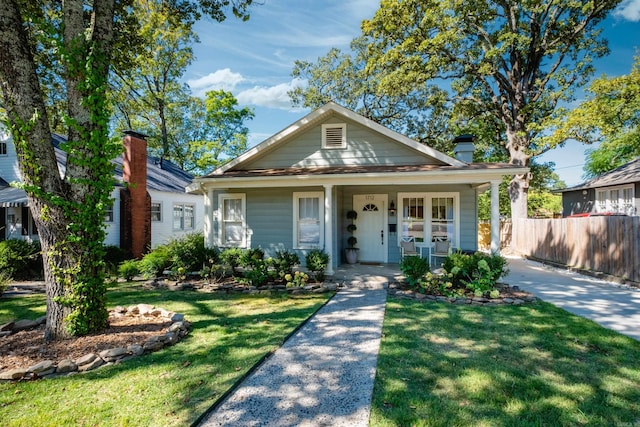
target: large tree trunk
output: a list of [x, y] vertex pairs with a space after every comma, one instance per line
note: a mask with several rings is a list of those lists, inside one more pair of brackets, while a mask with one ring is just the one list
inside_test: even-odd
[[[72, 123], [69, 139], [70, 143], [76, 143], [68, 156], [66, 181], [59, 173], [44, 101], [32, 52], [33, 47], [23, 24], [18, 0], [5, 0], [0, 10], [0, 85], [6, 110], [31, 211], [37, 226], [42, 246], [47, 294], [47, 318], [45, 336], [49, 340], [65, 338], [72, 334], [83, 334], [106, 326], [106, 305], [100, 267], [104, 217], [100, 210], [105, 202], [105, 172], [104, 161], [110, 153], [95, 147], [95, 141], [107, 138], [106, 120], [107, 114], [103, 107], [104, 90], [108, 73], [109, 44], [111, 43], [114, 0], [95, 0], [89, 32], [85, 27], [83, 16], [86, 12], [82, 0], [68, 0], [64, 2], [66, 77], [69, 100], [69, 113]], [[83, 144], [77, 141], [86, 141], [91, 150], [84, 150]], [[98, 213], [89, 219], [86, 212]], [[106, 177], [110, 177], [111, 171], [106, 168]]]

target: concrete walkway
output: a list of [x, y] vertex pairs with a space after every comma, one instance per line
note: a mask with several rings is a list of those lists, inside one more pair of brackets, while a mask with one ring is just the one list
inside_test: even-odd
[[386, 277], [375, 274], [375, 278], [368, 277], [366, 282], [341, 291], [279, 349], [257, 369], [224, 401], [203, 419], [201, 426], [368, 426], [370, 408], [386, 300]]
[[515, 285], [534, 294], [541, 299], [573, 313], [592, 320], [605, 327], [626, 335], [640, 341], [640, 289], [630, 287], [583, 275], [562, 269], [547, 266], [537, 262], [515, 258], [508, 258], [510, 273], [504, 280], [508, 284]]

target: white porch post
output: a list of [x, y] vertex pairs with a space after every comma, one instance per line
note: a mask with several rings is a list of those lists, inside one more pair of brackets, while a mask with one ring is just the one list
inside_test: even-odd
[[333, 185], [329, 184], [324, 184], [324, 208], [324, 243], [325, 249], [330, 256], [330, 260], [326, 270], [325, 274], [330, 276], [334, 274], [333, 267], [333, 222], [332, 220], [333, 214], [332, 193]]
[[490, 249], [492, 254], [500, 255], [500, 222], [499, 199], [499, 181], [492, 181], [491, 184], [491, 240]]
[[204, 226], [205, 243], [207, 247], [212, 248], [215, 246], [214, 241], [214, 217], [215, 213], [213, 196], [214, 198], [214, 190], [211, 188], [207, 190], [204, 196], [205, 209]]

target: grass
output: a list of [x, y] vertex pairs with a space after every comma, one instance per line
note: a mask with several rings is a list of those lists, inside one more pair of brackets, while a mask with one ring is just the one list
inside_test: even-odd
[[[12, 383], [0, 382], [0, 418], [3, 426], [58, 426], [63, 425], [86, 426], [182, 426], [191, 424], [202, 414], [264, 355], [278, 347], [289, 333], [324, 303], [329, 295], [311, 295], [296, 297], [253, 295], [221, 295], [195, 292], [143, 291], [130, 284], [120, 284], [108, 290], [109, 306], [148, 303], [184, 314], [192, 324], [192, 332], [177, 345], [132, 360], [122, 364], [109, 366], [84, 374], [43, 381]], [[0, 324], [13, 318], [36, 318], [44, 313], [44, 295], [0, 300]]]
[[594, 323], [542, 302], [524, 306], [484, 307], [454, 305], [442, 303], [426, 303], [390, 298], [387, 306], [371, 413], [370, 426], [638, 426], [640, 420], [640, 342], [605, 329]]

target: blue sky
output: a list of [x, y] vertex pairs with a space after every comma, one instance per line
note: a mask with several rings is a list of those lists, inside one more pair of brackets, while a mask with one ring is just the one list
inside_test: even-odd
[[[372, 17], [379, 5], [379, 0], [262, 0], [263, 4], [252, 7], [250, 20], [245, 23], [231, 17], [222, 23], [203, 20], [197, 24], [196, 29], [201, 42], [194, 47], [196, 59], [184, 76], [195, 95], [202, 95], [208, 90], [221, 88], [232, 92], [242, 106], [249, 106], [255, 109], [255, 119], [247, 123], [250, 129], [249, 144], [254, 145], [283, 129], [306, 114], [308, 110], [293, 110], [286, 92], [302, 82], [292, 80], [291, 73], [295, 59], [314, 61], [333, 47], [348, 50], [350, 41], [361, 33], [360, 26], [361, 21]], [[640, 0], [624, 0], [612, 16], [605, 21], [602, 27], [610, 45], [611, 55], [594, 63], [597, 69], [596, 76], [605, 75], [614, 76], [630, 73], [634, 55], [640, 52]], [[557, 174], [570, 186], [581, 182], [585, 145], [569, 141], [564, 147], [555, 149], [541, 157], [540, 161], [555, 161]]]

